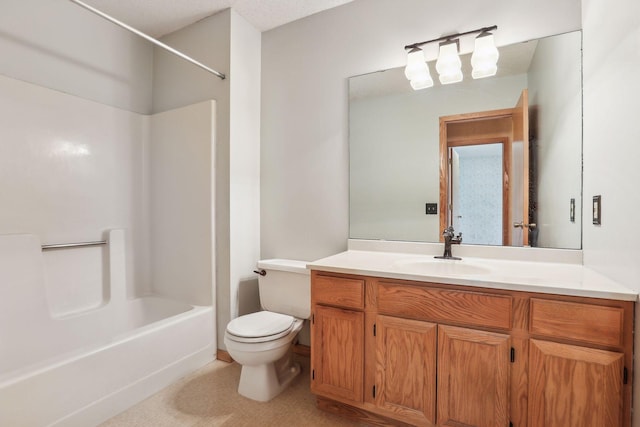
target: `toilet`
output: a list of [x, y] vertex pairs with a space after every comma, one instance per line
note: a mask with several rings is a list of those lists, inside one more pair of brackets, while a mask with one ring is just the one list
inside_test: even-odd
[[310, 299], [310, 277], [304, 261], [271, 259], [258, 262], [260, 304], [263, 311], [244, 315], [230, 321], [225, 331], [224, 342], [231, 357], [242, 366], [238, 393], [250, 399], [265, 402], [270, 400], [283, 391], [300, 372], [300, 365], [293, 362], [293, 343], [304, 322], [310, 315], [311, 308]]

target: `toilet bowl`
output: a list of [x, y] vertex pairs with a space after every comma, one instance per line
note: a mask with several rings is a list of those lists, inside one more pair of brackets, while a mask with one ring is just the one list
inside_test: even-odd
[[[278, 331], [275, 329], [264, 336], [240, 336], [235, 334], [237, 326], [230, 322], [225, 333], [224, 342], [231, 357], [242, 366], [240, 381], [238, 388], [239, 394], [256, 401], [269, 401], [285, 389], [300, 372], [300, 365], [293, 362], [292, 344], [303, 325], [303, 320], [287, 316], [291, 319], [286, 329]], [[234, 319], [243, 321], [252, 320], [259, 321], [271, 315], [280, 316], [286, 316], [268, 311], [262, 311]]]
[[303, 326], [304, 320], [310, 316], [310, 288], [309, 275], [305, 262], [289, 260], [268, 260], [257, 263], [260, 269], [259, 288], [261, 304], [265, 310], [241, 316], [228, 323], [223, 341], [231, 357], [242, 366], [241, 375], [237, 393], [253, 400], [267, 402], [283, 391], [300, 372], [300, 366], [293, 361], [293, 343]]

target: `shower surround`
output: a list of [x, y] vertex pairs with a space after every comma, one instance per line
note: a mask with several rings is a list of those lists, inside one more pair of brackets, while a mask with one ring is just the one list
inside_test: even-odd
[[[214, 358], [216, 350], [213, 209], [213, 152], [215, 128], [215, 101], [207, 101], [149, 116], [115, 108], [0, 75], [0, 193], [4, 203], [0, 213], [0, 425], [94, 425], [106, 419]], [[41, 251], [41, 245], [104, 240], [106, 245]]]

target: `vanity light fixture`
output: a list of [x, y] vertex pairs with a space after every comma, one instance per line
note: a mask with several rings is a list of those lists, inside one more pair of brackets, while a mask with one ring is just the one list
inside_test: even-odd
[[408, 53], [405, 75], [410, 82], [413, 89], [418, 90], [433, 86], [433, 80], [430, 75], [422, 47], [427, 44], [439, 42], [439, 52], [435, 67], [439, 75], [439, 80], [442, 85], [463, 81], [463, 74], [461, 70], [461, 61], [459, 55], [460, 38], [467, 35], [480, 33], [475, 40], [475, 46], [471, 61], [473, 67], [472, 76], [475, 79], [493, 76], [497, 71], [497, 64], [499, 53], [495, 45], [492, 31], [497, 30], [497, 25], [466, 32], [449, 35], [435, 39], [404, 46]]

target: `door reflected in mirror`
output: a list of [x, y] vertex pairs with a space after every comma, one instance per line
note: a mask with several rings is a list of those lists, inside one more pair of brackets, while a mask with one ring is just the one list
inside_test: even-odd
[[[451, 116], [440, 117], [440, 205], [447, 207], [440, 212], [440, 225], [443, 229], [451, 225], [458, 231], [463, 231], [455, 227], [456, 219], [460, 214], [455, 212], [460, 206], [466, 206], [466, 216], [477, 219], [472, 223], [474, 229], [471, 240], [466, 239], [466, 243], [523, 246], [534, 244], [527, 227], [512, 227], [513, 223], [531, 224], [535, 211], [530, 208], [529, 195], [536, 188], [529, 182], [535, 182], [535, 177], [531, 175], [529, 165], [528, 92], [525, 88], [521, 94], [514, 108], [470, 113]], [[500, 144], [501, 158], [498, 173], [502, 203], [499, 212], [486, 212], [481, 203], [471, 204], [467, 198], [476, 199], [480, 194], [471, 192], [455, 194], [460, 185], [459, 153], [480, 153], [484, 145], [492, 145], [497, 142]], [[468, 175], [465, 183], [466, 189], [475, 188], [479, 191], [487, 187], [486, 181], [497, 172], [492, 169], [478, 170], [472, 177]], [[501, 229], [498, 235], [488, 232], [496, 215], [500, 217]], [[493, 163], [488, 161], [484, 163], [475, 162], [476, 167], [484, 164], [489, 169]], [[478, 207], [485, 215], [472, 211], [471, 206]], [[467, 221], [467, 232], [471, 231], [470, 225]], [[494, 235], [493, 239], [486, 239], [490, 235]], [[453, 167], [457, 161], [458, 168]]]
[[[350, 238], [434, 242], [440, 242], [443, 228], [450, 224], [463, 233], [463, 243], [494, 244], [579, 249], [581, 245], [582, 103], [581, 70], [581, 32], [573, 32], [500, 48], [499, 72], [495, 77], [477, 80], [467, 79], [455, 85], [438, 86], [414, 92], [404, 77], [403, 67], [349, 78], [350, 221]], [[523, 134], [511, 139], [510, 154], [503, 150], [503, 163], [511, 162], [510, 169], [523, 168], [522, 176], [502, 172], [502, 186], [508, 180], [508, 204], [503, 193], [502, 216], [475, 222], [471, 228], [463, 222], [459, 230], [449, 209], [448, 181], [443, 182], [443, 173], [448, 176], [447, 160], [441, 160], [441, 117], [460, 116], [486, 111], [515, 110], [523, 90], [528, 91], [528, 102], [520, 107], [529, 117], [511, 125]], [[426, 214], [425, 204], [438, 203], [437, 215]], [[570, 221], [569, 211], [571, 199], [575, 199], [575, 222]], [[502, 224], [502, 237], [495, 237], [495, 219]], [[464, 193], [460, 190], [459, 201], [452, 206], [465, 207]], [[462, 214], [462, 220], [471, 219], [471, 211]], [[462, 55], [463, 64], [470, 60]], [[526, 226], [536, 223], [536, 228]]]
[[502, 245], [504, 241], [505, 227], [503, 219], [503, 206], [508, 203], [508, 191], [505, 191], [502, 178], [505, 172], [503, 165], [503, 143], [489, 143], [485, 144], [451, 147], [449, 151], [451, 224], [457, 232], [462, 233], [464, 243], [471, 244], [494, 245]]

